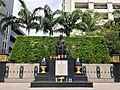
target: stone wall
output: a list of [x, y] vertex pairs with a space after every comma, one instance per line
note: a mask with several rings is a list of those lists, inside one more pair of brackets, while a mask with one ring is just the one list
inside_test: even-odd
[[[15, 64], [11, 63], [7, 63], [6, 65], [5, 80], [7, 82], [31, 82], [33, 79], [34, 81], [34, 77], [39, 71], [39, 65], [38, 63], [34, 64], [21, 64], [13, 63]], [[88, 76], [88, 80], [94, 82], [114, 82], [113, 67], [113, 65], [111, 64], [83, 64], [82, 69], [83, 73], [84, 73]]]
[[87, 77], [88, 75], [88, 79], [89, 81], [98, 82], [114, 82], [113, 68], [113, 65], [111, 64], [83, 64], [84, 69], [83, 70], [85, 69], [86, 71], [85, 70]]

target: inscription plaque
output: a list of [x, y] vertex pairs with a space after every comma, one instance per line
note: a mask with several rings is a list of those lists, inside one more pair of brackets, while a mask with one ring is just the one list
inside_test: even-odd
[[56, 59], [55, 64], [55, 76], [68, 76], [68, 61], [66, 60], [59, 60], [57, 61]]

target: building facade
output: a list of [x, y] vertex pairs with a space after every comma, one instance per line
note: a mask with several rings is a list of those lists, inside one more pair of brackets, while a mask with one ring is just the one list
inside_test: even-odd
[[81, 9], [83, 11], [87, 9], [90, 9], [95, 11], [101, 13], [101, 14], [104, 20], [105, 19], [112, 19], [113, 21], [114, 18], [112, 14], [112, 13], [115, 9], [120, 8], [120, 0], [63, 0], [62, 3], [62, 7], [63, 11], [70, 12], [71, 12], [76, 9]]
[[[26, 35], [22, 32], [24, 31], [18, 30], [14, 31], [10, 29], [12, 28], [10, 26], [6, 29], [5, 33], [1, 33], [0, 31], [0, 54], [9, 54], [11, 51], [13, 47], [13, 45], [15, 41], [17, 36], [20, 35]], [[4, 1], [6, 5], [6, 7], [2, 7], [1, 5], [0, 9], [0, 12], [7, 15], [12, 15], [13, 11], [14, 4], [14, 0], [4, 0]], [[0, 21], [2, 17], [0, 15]]]

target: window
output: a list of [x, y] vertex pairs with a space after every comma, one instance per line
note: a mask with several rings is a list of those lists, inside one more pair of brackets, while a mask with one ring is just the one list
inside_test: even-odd
[[12, 49], [13, 48], [9, 47], [9, 53], [11, 53]]
[[10, 26], [6, 27], [5, 33], [8, 33], [9, 27]]
[[88, 9], [88, 3], [83, 3], [75, 2], [75, 8], [80, 8], [83, 9], [81, 8], [85, 9], [83, 8]]
[[2, 54], [4, 54], [4, 50], [2, 48]]
[[120, 3], [115, 3], [117, 4], [113, 4], [113, 9], [120, 9]]
[[4, 47], [4, 43], [3, 41], [2, 47]]
[[107, 9], [107, 3], [94, 3], [94, 9]]
[[6, 48], [6, 43], [4, 43], [4, 47]]
[[3, 42], [2, 47], [5, 48], [6, 48], [6, 42]]
[[5, 54], [5, 50], [3, 48], [2, 50], [2, 54]]
[[6, 34], [6, 40], [7, 38], [8, 34], [7, 36]]
[[13, 44], [14, 43], [16, 39], [11, 35], [10, 36], [10, 40]]

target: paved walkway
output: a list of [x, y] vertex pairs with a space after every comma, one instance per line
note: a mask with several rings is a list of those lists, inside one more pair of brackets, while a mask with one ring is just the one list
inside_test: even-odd
[[94, 83], [94, 87], [92, 88], [80, 88], [76, 87], [72, 88], [65, 88], [67, 87], [63, 88], [54, 88], [56, 87], [50, 88], [30, 88], [30, 83], [0, 83], [0, 90], [120, 90], [120, 83]]

